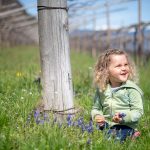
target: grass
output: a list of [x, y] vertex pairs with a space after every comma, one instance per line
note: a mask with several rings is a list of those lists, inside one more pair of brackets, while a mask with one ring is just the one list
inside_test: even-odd
[[[67, 121], [62, 125], [55, 122], [53, 118], [49, 116], [50, 120], [45, 121], [44, 125], [41, 121], [44, 117], [44, 113], [40, 115], [40, 121], [38, 120], [39, 117], [35, 118], [34, 110], [41, 96], [40, 90], [38, 85], [34, 81], [36, 77], [40, 72], [39, 55], [38, 48], [34, 47], [18, 47], [14, 48], [6, 48], [0, 50], [0, 109], [1, 107], [0, 116], [0, 150], [7, 150], [11, 149], [15, 150], [19, 149], [23, 150], [34, 149], [40, 150], [59, 149], [74, 149], [72, 150], [81, 149], [91, 149], [128, 150], [132, 149], [141, 150], [146, 150], [150, 149], [149, 145], [150, 137], [150, 95], [149, 88], [150, 82], [149, 78], [150, 70], [150, 62], [140, 69], [140, 86], [144, 92], [144, 109], [145, 113], [140, 122], [139, 127], [142, 134], [141, 137], [134, 142], [128, 140], [125, 144], [121, 145], [118, 143], [114, 143], [114, 141], [109, 141], [105, 140], [104, 133], [96, 129], [96, 126], [93, 126], [93, 132], [83, 132], [79, 126], [68, 126]], [[74, 119], [75, 123], [80, 120], [77, 118], [82, 116], [85, 124], [88, 125], [90, 118], [90, 111], [91, 111], [93, 95], [95, 90], [92, 85], [92, 70], [94, 62], [96, 61], [86, 54], [79, 54], [72, 52], [71, 59], [72, 69], [73, 83], [75, 98], [75, 105], [82, 108], [83, 112], [78, 116]]]

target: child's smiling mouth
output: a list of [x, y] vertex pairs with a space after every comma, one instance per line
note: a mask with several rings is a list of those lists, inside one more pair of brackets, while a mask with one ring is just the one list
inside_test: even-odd
[[127, 75], [129, 73], [127, 72], [123, 72], [125, 73], [121, 73], [120, 75]]

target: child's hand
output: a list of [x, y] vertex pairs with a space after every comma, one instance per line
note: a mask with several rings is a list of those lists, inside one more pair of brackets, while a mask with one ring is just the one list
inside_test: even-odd
[[117, 113], [113, 116], [112, 121], [116, 123], [120, 123], [122, 121], [122, 117], [120, 117], [120, 113]]
[[103, 126], [105, 122], [105, 117], [100, 115], [96, 115], [95, 120], [97, 124], [98, 122], [99, 126]]

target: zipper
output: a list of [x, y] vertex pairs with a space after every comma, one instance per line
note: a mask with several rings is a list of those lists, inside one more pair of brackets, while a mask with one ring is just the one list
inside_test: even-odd
[[121, 89], [119, 88], [113, 91], [111, 91], [111, 99], [110, 112], [110, 116], [113, 117], [114, 116], [113, 111], [113, 102], [114, 94], [117, 90]]
[[110, 112], [110, 116], [113, 117], [112, 110], [112, 103], [113, 95], [113, 91], [111, 94], [111, 99]]

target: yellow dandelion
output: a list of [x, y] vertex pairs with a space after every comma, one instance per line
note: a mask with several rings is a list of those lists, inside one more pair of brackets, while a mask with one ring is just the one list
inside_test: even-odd
[[22, 73], [21, 72], [17, 72], [16, 75], [17, 77], [21, 77], [22, 75]]

